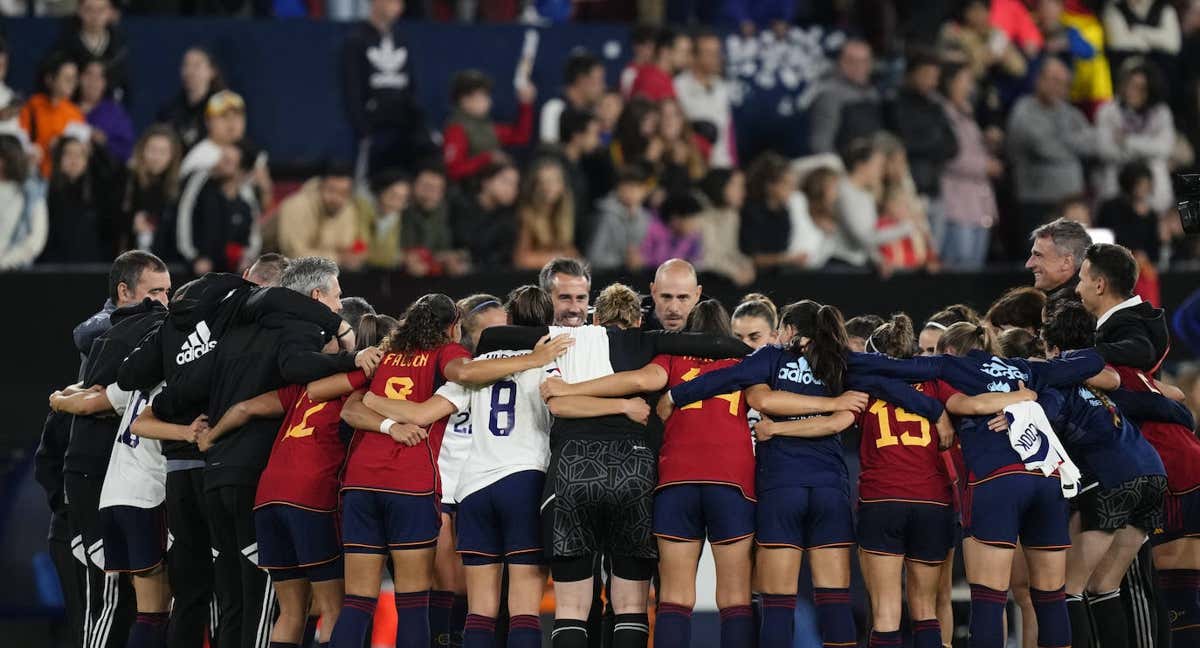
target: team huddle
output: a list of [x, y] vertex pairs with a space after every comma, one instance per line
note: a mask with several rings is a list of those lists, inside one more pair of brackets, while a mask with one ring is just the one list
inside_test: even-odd
[[[1138, 268], [1128, 249], [1091, 242], [1080, 225], [1057, 220], [1032, 234], [1035, 286], [1006, 292], [982, 317], [963, 305], [947, 306], [919, 327], [905, 314], [844, 318], [836, 306], [801, 300], [779, 309], [763, 295], [747, 295], [731, 314], [716, 300], [705, 300], [691, 264], [674, 259], [657, 268], [648, 305], [627, 285], [610, 284], [591, 301], [591, 275], [580, 261], [557, 259], [543, 268], [539, 281], [501, 296], [425, 294], [395, 320], [340, 292], [337, 264], [321, 258], [263, 257], [242, 276], [210, 273], [169, 294], [170, 278], [162, 261], [142, 251], [122, 254], [110, 273], [111, 306], [75, 329], [84, 360], [77, 383], [54, 393], [38, 460], [59, 456], [59, 484], [47, 484], [56, 515], [65, 518], [77, 559], [55, 560], [59, 571], [81, 570], [78, 623], [84, 647], [199, 647], [210, 633], [216, 647], [366, 646], [386, 568], [394, 585], [397, 648], [542, 646], [540, 613], [548, 575], [554, 579], [554, 648], [647, 646], [651, 583], [655, 590], [654, 645], [690, 646], [698, 561], [707, 540], [715, 563], [721, 647], [792, 648], [800, 562], [810, 564], [816, 621], [823, 646], [950, 646], [954, 627], [950, 595], [954, 551], [962, 550], [970, 592], [970, 647], [1004, 647], [1009, 590], [1025, 610], [1023, 646], [1078, 646], [1200, 646], [1200, 443], [1181, 391], [1155, 379], [1170, 339], [1162, 312], [1132, 295]], [[849, 588], [855, 548], [870, 598], [869, 628], [856, 627]], [[861, 434], [857, 504], [839, 435], [856, 426]], [[1141, 608], [1166, 608], [1157, 624]]]

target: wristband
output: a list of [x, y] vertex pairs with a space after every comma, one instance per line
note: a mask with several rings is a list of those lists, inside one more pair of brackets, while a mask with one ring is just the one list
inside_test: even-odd
[[389, 434], [390, 427], [396, 423], [395, 419], [385, 418], [381, 423], [379, 427], [379, 431], [384, 434]]

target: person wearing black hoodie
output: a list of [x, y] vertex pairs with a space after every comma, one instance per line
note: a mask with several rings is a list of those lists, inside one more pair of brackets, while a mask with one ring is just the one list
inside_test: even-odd
[[[63, 459], [63, 485], [74, 542], [80, 542], [87, 561], [84, 646], [95, 648], [124, 646], [133, 621], [134, 599], [128, 577], [104, 573], [104, 554], [99, 515], [99, 498], [117, 430], [117, 419], [103, 416], [72, 416], [70, 426], [70, 436]], [[107, 386], [115, 383], [121, 362], [165, 313], [166, 294], [170, 287], [170, 278], [165, 265], [155, 257], [143, 252], [130, 252], [133, 261], [143, 263], [131, 290], [128, 278], [117, 283], [116, 309], [110, 316], [111, 328], [97, 337], [92, 343], [78, 388], [86, 389], [96, 385]]]
[[[68, 626], [75, 645], [82, 643], [86, 603], [86, 565], [71, 552], [76, 545], [82, 548], [82, 538], [73, 541], [72, 525], [64, 487], [64, 460], [71, 433], [72, 415], [53, 411], [47, 416], [35, 456], [35, 478], [46, 492], [52, 515], [48, 537], [49, 550], [64, 595]], [[120, 304], [128, 306], [160, 291], [166, 293], [159, 274], [167, 270], [156, 257], [142, 252], [131, 252], [119, 256], [110, 269], [108, 297], [100, 310], [76, 326], [72, 331], [73, 344], [80, 354], [80, 366], [76, 379], [81, 383], [87, 370], [88, 355], [95, 340], [108, 331], [112, 325], [110, 317]]]
[[[165, 322], [149, 334], [124, 362], [118, 374], [118, 384], [122, 389], [151, 391], [164, 381], [170, 382], [185, 367], [211, 351], [227, 330], [235, 326], [252, 323], [270, 313], [290, 313], [325, 330], [344, 332], [348, 327], [338, 315], [325, 306], [287, 289], [258, 286], [233, 274], [210, 273], [181, 287], [172, 298]], [[204, 503], [204, 458], [194, 444], [174, 441], [163, 441], [163, 452], [167, 460], [166, 500], [168, 528], [175, 540], [167, 556], [169, 577], [174, 597], [167, 644], [173, 648], [199, 648], [203, 643], [213, 591], [213, 561]], [[180, 423], [205, 412], [203, 405], [166, 420], [171, 423]]]
[[[339, 324], [313, 324], [284, 311], [265, 315], [254, 323], [230, 327], [213, 350], [175, 373], [148, 410], [159, 419], [178, 422], [200, 411], [216, 422], [232, 405], [287, 384], [304, 384], [331, 374], [376, 365], [381, 354], [377, 348], [354, 353], [322, 354], [321, 349], [335, 336], [343, 349], [354, 347], [353, 333]], [[258, 479], [265, 465], [280, 422], [278, 418], [256, 419], [222, 437], [206, 454], [203, 475], [204, 503], [215, 552], [214, 583], [218, 606], [218, 646], [255, 646], [258, 635], [268, 630], [273, 621], [273, 607], [266, 574], [258, 569], [252, 508]], [[318, 301], [335, 313], [341, 308], [337, 265], [327, 259], [307, 257], [294, 260], [282, 276], [282, 286]]]

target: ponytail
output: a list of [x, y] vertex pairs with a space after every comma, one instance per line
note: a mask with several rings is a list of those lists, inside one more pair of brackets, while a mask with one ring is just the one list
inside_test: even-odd
[[937, 343], [937, 353], [945, 353], [948, 348], [954, 349], [956, 353], [961, 355], [974, 350], [980, 350], [990, 353], [994, 353], [994, 341], [988, 329], [981, 324], [966, 322], [960, 322], [949, 326]]
[[912, 358], [916, 344], [916, 338], [911, 318], [906, 313], [898, 313], [893, 315], [888, 322], [875, 329], [868, 339], [866, 351], [882, 353], [890, 357], [902, 359]]
[[843, 391], [844, 380], [847, 369], [848, 339], [842, 314], [835, 306], [823, 305], [817, 310], [812, 338], [804, 352], [814, 376], [823, 382], [831, 394], [839, 394]]
[[459, 320], [459, 311], [454, 301], [444, 294], [432, 293], [422, 297], [412, 304], [405, 312], [402, 324], [388, 336], [384, 349], [387, 352], [402, 353], [423, 350], [430, 350], [451, 342], [447, 330]]

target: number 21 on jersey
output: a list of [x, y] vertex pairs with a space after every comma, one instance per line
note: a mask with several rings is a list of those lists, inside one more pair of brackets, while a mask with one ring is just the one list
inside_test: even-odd
[[[727, 401], [730, 404], [728, 410], [730, 415], [737, 416], [742, 394], [741, 390], [740, 391], [717, 395], [714, 398]], [[692, 368], [680, 377], [684, 382], [689, 381], [697, 377], [700, 373], [700, 368]], [[681, 410], [698, 409], [702, 409], [703, 401], [698, 401], [682, 407]]]

